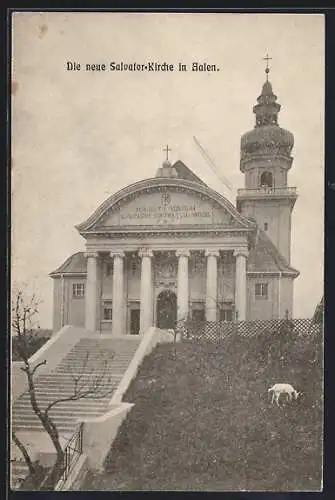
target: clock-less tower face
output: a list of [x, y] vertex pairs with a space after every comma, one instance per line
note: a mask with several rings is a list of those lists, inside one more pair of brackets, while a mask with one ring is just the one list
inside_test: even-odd
[[294, 138], [292, 133], [278, 126], [278, 114], [281, 106], [277, 103], [277, 96], [273, 93], [271, 83], [267, 80], [263, 86], [261, 94], [257, 99], [257, 103], [252, 110], [256, 116], [254, 129], [244, 134], [241, 139], [241, 150], [240, 169], [245, 177], [244, 189], [238, 190], [237, 203], [238, 210], [245, 216], [254, 218], [261, 229], [265, 231], [285, 259], [290, 263], [291, 231], [291, 213], [297, 197], [295, 188], [287, 186], [288, 172], [291, 167], [293, 159], [291, 153], [294, 143]]

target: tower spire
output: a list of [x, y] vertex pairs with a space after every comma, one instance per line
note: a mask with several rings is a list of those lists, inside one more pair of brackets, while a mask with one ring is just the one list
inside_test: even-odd
[[266, 61], [266, 66], [265, 70], [266, 76], [266, 80], [268, 83], [268, 75], [270, 71], [269, 64], [269, 60], [272, 60], [272, 57], [268, 57], [270, 56], [267, 54], [265, 55], [267, 56], [262, 59]]
[[253, 111], [256, 116], [256, 127], [267, 125], [278, 125], [278, 114], [280, 110], [281, 106], [277, 102], [277, 96], [273, 93], [272, 86], [268, 78], [269, 72], [270, 72], [269, 61], [273, 59], [267, 53], [265, 57], [262, 59], [266, 61], [265, 75], [266, 73], [266, 80], [263, 85], [261, 95], [257, 99], [257, 104], [253, 107]]

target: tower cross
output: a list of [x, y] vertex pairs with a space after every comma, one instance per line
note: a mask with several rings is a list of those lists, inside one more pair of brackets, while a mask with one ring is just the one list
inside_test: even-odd
[[272, 60], [272, 58], [271, 56], [270, 58], [268, 54], [265, 55], [267, 56], [262, 59], [266, 61], [266, 67], [265, 71], [266, 75], [266, 79], [268, 82], [268, 74], [270, 70], [269, 67], [269, 60]]
[[165, 148], [163, 148], [164, 153], [165, 151], [166, 153], [166, 159], [168, 162], [169, 158], [169, 151], [171, 151], [171, 150], [168, 146], [167, 144]]

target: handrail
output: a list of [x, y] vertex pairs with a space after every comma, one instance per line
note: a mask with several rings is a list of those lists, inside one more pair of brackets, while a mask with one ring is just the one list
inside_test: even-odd
[[60, 472], [60, 478], [57, 484], [59, 486], [64, 485], [66, 481], [83, 452], [83, 429], [85, 423], [81, 422], [77, 431], [75, 431], [68, 441], [64, 449], [63, 466]]
[[263, 195], [272, 194], [296, 194], [297, 188], [295, 187], [268, 187], [267, 186], [263, 187], [246, 189], [238, 189], [237, 192], [238, 196], [249, 195], [256, 195], [265, 194]]

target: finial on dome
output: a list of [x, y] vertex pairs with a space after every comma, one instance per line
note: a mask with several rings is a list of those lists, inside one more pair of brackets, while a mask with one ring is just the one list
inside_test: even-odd
[[167, 144], [165, 148], [163, 148], [164, 153], [165, 151], [166, 153], [166, 161], [169, 161], [169, 151], [171, 151], [171, 150]]
[[273, 60], [271, 59], [273, 58], [268, 56], [270, 55], [266, 54], [266, 57], [263, 58], [263, 60], [266, 60], [266, 66], [265, 70], [266, 76], [266, 81], [268, 81], [268, 75], [270, 71], [269, 64], [268, 65], [269, 60]]
[[171, 150], [167, 144], [163, 151], [166, 152], [166, 158], [163, 162], [162, 167], [157, 170], [156, 177], [178, 177], [178, 174], [175, 168], [175, 167], [172, 166], [170, 161], [169, 160], [169, 153]]
[[163, 162], [163, 167], [171, 167], [171, 162], [169, 160], [169, 153], [171, 150], [167, 144], [165, 148], [163, 148], [164, 153], [165, 151], [166, 153], [166, 157], [164, 161]]

